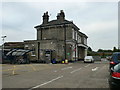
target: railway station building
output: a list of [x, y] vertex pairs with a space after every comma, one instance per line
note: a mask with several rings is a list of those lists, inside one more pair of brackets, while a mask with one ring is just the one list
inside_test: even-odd
[[52, 59], [56, 59], [54, 60], [59, 61], [66, 59], [68, 59], [70, 61], [74, 61], [84, 59], [84, 58], [87, 54], [87, 48], [88, 48], [87, 44], [87, 40], [88, 36], [81, 32], [79, 28], [72, 22], [74, 21], [69, 21], [65, 19], [65, 14], [62, 9], [60, 12], [60, 13], [57, 14], [57, 16], [56, 20], [53, 20], [49, 21], [49, 16], [48, 12], [45, 12], [42, 17], [43, 17], [43, 21], [41, 25], [38, 25], [34, 27], [37, 31], [37, 40], [30, 40], [24, 41], [24, 47], [25, 49], [29, 49], [33, 50], [33, 55], [34, 59], [39, 61], [42, 60], [48, 60], [46, 61], [51, 62]]

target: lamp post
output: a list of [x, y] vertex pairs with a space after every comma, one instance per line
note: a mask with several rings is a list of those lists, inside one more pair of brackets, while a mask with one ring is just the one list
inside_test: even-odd
[[4, 56], [4, 44], [5, 38], [8, 36], [3, 35], [5, 36], [0, 37], [2, 38], [3, 45], [2, 43], [2, 60]]

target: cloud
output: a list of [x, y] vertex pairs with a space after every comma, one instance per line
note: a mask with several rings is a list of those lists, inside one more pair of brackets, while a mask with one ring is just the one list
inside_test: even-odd
[[99, 22], [93, 23], [85, 27], [84, 26], [85, 31], [87, 34], [89, 38], [88, 39], [88, 44], [93, 48], [95, 49], [93, 50], [96, 50], [100, 48], [107, 49], [112, 49], [112, 47], [116, 46], [117, 48], [118, 44], [118, 26], [117, 22], [113, 21], [114, 22], [110, 21], [112, 22]]
[[[58, 14], [60, 10], [64, 10], [66, 17], [67, 20], [73, 20], [74, 23], [79, 27], [82, 32], [88, 35], [88, 45], [93, 46], [93, 49], [96, 50], [99, 48], [112, 48], [114, 45], [117, 46], [117, 29], [117, 14], [117, 3], [112, 3], [100, 2], [102, 3], [94, 2], [89, 2], [91, 3], [85, 2], [80, 3], [72, 2], [48, 2], [4, 2], [3, 5], [2, 9], [3, 13], [2, 20], [4, 21], [2, 22], [3, 32], [6, 36], [7, 35], [6, 41], [22, 41], [26, 39], [36, 39], [36, 31], [33, 27], [37, 25], [42, 23], [42, 16], [45, 11], [48, 11], [50, 16], [50, 20], [56, 19], [57, 12]], [[110, 42], [113, 41], [115, 42]]]
[[[120, 0], [72, 0], [66, 1], [68, 0], [64, 1], [66, 0], [57, 0], [57, 2], [118, 2]], [[5, 0], [2, 2], [47, 2], [49, 1], [47, 0]], [[50, 0], [49, 2], [56, 2], [56, 0]]]
[[101, 32], [108, 31], [109, 33], [110, 29], [113, 29], [114, 31], [118, 31], [118, 25], [117, 21], [113, 21], [109, 22], [107, 21], [103, 21], [105, 22], [93, 22], [89, 24], [84, 26], [84, 30], [88, 30], [85, 32], [93, 32], [91, 33], [98, 32], [98, 33]]
[[17, 29], [15, 30], [8, 28], [7, 27], [5, 31], [2, 32], [4, 32], [4, 36], [5, 35], [8, 37], [4, 40], [7, 42], [12, 42], [16, 41], [14, 42], [19, 41], [30, 40], [34, 40], [37, 38], [35, 36], [36, 32], [34, 31], [26, 31], [25, 29], [21, 30]]

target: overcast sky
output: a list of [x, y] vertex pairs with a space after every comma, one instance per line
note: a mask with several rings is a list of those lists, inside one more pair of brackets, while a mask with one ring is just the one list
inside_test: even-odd
[[[98, 50], [99, 48], [104, 49], [111, 49], [115, 46], [116, 47], [118, 47], [118, 3], [116, 2], [71, 2], [2, 2], [2, 35], [6, 35], [7, 37], [5, 40], [5, 42], [9, 42], [29, 40], [36, 40], [36, 31], [33, 27], [42, 23], [42, 16], [44, 12], [48, 11], [50, 18], [49, 20], [55, 20], [58, 12], [59, 14], [60, 10], [64, 10], [66, 19], [72, 21], [79, 27], [81, 32], [85, 33], [88, 37], [88, 46], [89, 46], [94, 50]], [[1, 39], [0, 44], [2, 44], [2, 40]]]

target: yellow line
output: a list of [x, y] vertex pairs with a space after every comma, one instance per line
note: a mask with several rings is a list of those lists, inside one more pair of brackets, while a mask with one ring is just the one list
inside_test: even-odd
[[32, 65], [30, 65], [35, 72], [36, 70], [36, 68]]
[[[0, 70], [1, 71], [10, 71], [14, 69], [12, 68], [10, 69], [4, 70]], [[19, 70], [21, 68], [17, 68], [14, 70]]]
[[0, 64], [0, 66], [9, 66], [5, 64], [6, 65], [3, 64]]
[[[22, 65], [23, 67], [21, 67], [21, 65], [20, 66], [18, 65], [18, 66], [16, 65], [17, 67], [14, 68], [14, 65], [10, 65], [10, 66], [13, 66], [10, 68], [9, 69], [1, 70], [0, 71], [3, 71], [3, 72], [8, 72], [8, 74], [11, 74], [11, 72], [9, 73], [8, 71], [12, 71], [12, 75], [16, 74], [15, 71], [17, 72], [17, 74], [23, 74], [23, 73], [27, 73], [27, 72], [35, 72], [35, 71], [40, 71], [40, 70], [48, 69], [48, 68], [53, 68], [53, 66], [55, 66], [55, 67], [58, 66], [58, 67], [65, 66], [65, 65], [61, 65], [61, 64], [60, 65], [59, 64], [58, 65], [53, 65], [52, 66], [47, 64], [39, 64], [39, 65], [34, 65], [34, 64], [32, 65], [32, 64]], [[24, 70], [25, 69], [25, 71], [21, 71], [23, 69]], [[7, 64], [6, 66], [8, 66]], [[25, 66], [27, 66], [26, 68]], [[33, 68], [31, 69], [31, 68]], [[19, 66], [19, 67], [18, 66]]]

